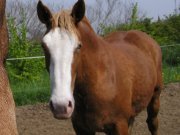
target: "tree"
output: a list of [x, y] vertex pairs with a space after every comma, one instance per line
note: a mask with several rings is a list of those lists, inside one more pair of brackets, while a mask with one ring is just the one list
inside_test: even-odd
[[[114, 25], [117, 24], [122, 23], [126, 23], [130, 21], [133, 3], [129, 0], [130, 1], [116, 0], [95, 0], [95, 2], [91, 5], [86, 5], [87, 12], [87, 16], [94, 28], [97, 33], [102, 33], [102, 26]], [[33, 0], [30, 1], [26, 0], [27, 1], [21, 0], [8, 0], [7, 3], [7, 11], [8, 17], [13, 17], [15, 20], [16, 25], [19, 26], [22, 22], [22, 15], [21, 17], [22, 11], [26, 19], [27, 33], [28, 38], [31, 39], [39, 40], [43, 34], [45, 30], [45, 28], [43, 24], [39, 22], [36, 11], [37, 1]], [[52, 10], [53, 11], [58, 11], [64, 7], [64, 5], [56, 5], [50, 4], [48, 5]]]
[[[45, 31], [45, 27], [39, 20], [37, 16], [37, 11], [36, 9], [37, 5], [37, 1], [33, 1], [25, 0], [27, 1], [21, 0], [8, 0], [7, 3], [7, 14], [8, 18], [14, 18], [15, 23], [16, 27], [18, 27], [22, 24], [24, 16], [25, 18], [25, 24], [27, 28], [27, 38], [31, 40], [31, 39], [36, 40], [40, 40], [43, 35]], [[60, 9], [64, 6], [50, 5], [50, 7], [54, 10]], [[23, 13], [23, 17], [22, 15]]]
[[87, 15], [91, 22], [91, 23], [93, 26], [97, 33], [102, 34], [102, 28], [109, 25], [114, 25], [116, 24], [128, 22], [131, 17], [131, 6], [133, 5], [131, 1], [128, 1], [124, 2], [121, 0], [95, 0], [95, 2], [92, 6], [88, 6], [87, 11]]
[[136, 24], [138, 20], [138, 14], [137, 16], [138, 10], [138, 4], [136, 2], [134, 6], [133, 6], [131, 18], [130, 25], [131, 28], [133, 28]]

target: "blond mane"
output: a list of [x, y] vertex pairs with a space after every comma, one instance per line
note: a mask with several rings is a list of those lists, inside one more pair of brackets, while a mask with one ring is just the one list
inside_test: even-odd
[[79, 35], [79, 33], [74, 22], [74, 20], [72, 16], [71, 15], [71, 10], [62, 10], [61, 12], [54, 14], [54, 19], [56, 28], [58, 25], [58, 27], [63, 28], [67, 30], [71, 33], [73, 33], [77, 35]]

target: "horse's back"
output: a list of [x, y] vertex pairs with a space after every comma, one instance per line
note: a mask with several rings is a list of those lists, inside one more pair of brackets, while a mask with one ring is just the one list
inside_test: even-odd
[[162, 56], [160, 47], [155, 40], [145, 33], [137, 30], [132, 30], [130, 31], [124, 32], [126, 31], [119, 32], [115, 32], [111, 34], [104, 38], [109, 44], [110, 46], [110, 48], [115, 48], [116, 51], [120, 50], [120, 53], [122, 53], [128, 56], [136, 61], [136, 60], [139, 61], [139, 59], [135, 57], [142, 54], [145, 56], [145, 61], [147, 57], [153, 60], [155, 67], [156, 65], [157, 70], [161, 70], [161, 66], [162, 60], [161, 62]]
[[[145, 33], [140, 31], [134, 30], [132, 31], [127, 32], [126, 37], [125, 35], [124, 40], [130, 44], [135, 46], [145, 54], [146, 54], [146, 56], [151, 58], [154, 62], [154, 64], [156, 68], [157, 76], [157, 82], [158, 84], [156, 85], [162, 85], [161, 66], [162, 62], [162, 56], [160, 47], [156, 41], [148, 35]], [[161, 80], [159, 80], [160, 78]]]
[[159, 46], [155, 40], [150, 37], [150, 36], [143, 32], [136, 30], [131, 30], [131, 31], [124, 32], [126, 31], [115, 32], [109, 35], [104, 38], [107, 42], [114, 44], [118, 44], [119, 47], [123, 47], [128, 48], [128, 45], [136, 47], [143, 52], [147, 54], [150, 53], [152, 53], [149, 55], [152, 55], [154, 57], [160, 57], [156, 55], [162, 54]]

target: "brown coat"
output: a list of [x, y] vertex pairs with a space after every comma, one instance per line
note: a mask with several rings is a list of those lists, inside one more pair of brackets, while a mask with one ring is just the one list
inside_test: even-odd
[[[145, 33], [135, 30], [124, 32], [114, 32], [104, 38], [97, 36], [92, 29], [86, 18], [84, 18], [79, 24], [77, 28], [79, 30], [81, 37], [81, 41], [83, 45], [80, 56], [80, 61], [77, 73], [74, 95], [76, 103], [73, 119], [73, 123], [75, 130], [79, 131], [79, 128], [85, 127], [81, 129], [88, 132], [93, 131], [103, 131], [110, 135], [114, 128], [118, 129], [115, 134], [120, 134], [127, 135], [126, 124], [127, 120], [129, 129], [133, 122], [135, 116], [144, 109], [148, 107], [148, 120], [147, 120], [149, 128], [153, 135], [157, 135], [157, 126], [152, 125], [151, 122], [158, 124], [157, 115], [159, 108], [159, 96], [162, 86], [161, 55], [161, 50], [158, 44], [149, 36]], [[124, 123], [124, 126], [120, 125]]]
[[0, 3], [0, 135], [15, 135], [19, 134], [17, 132], [16, 120], [15, 115], [15, 106], [11, 90], [10, 88], [8, 79], [6, 71], [4, 67], [4, 64], [8, 49], [8, 33], [6, 24], [5, 11], [6, 0], [1, 0]]
[[[64, 11], [54, 16], [47, 7], [43, 5], [41, 1], [39, 1], [37, 8], [39, 18], [42, 23], [46, 24], [47, 28], [47, 31], [56, 27], [59, 27], [69, 32], [77, 35], [81, 47], [75, 48], [77, 49], [74, 53], [72, 68], [72, 90], [74, 95], [75, 103], [74, 111], [72, 117], [73, 126], [77, 135], [94, 135], [98, 131], [104, 132], [108, 135], [131, 135], [131, 129], [135, 116], [144, 109], [147, 108], [147, 112], [148, 116], [147, 121], [148, 127], [152, 135], [158, 135], [158, 120], [157, 116], [159, 111], [160, 101], [159, 99], [162, 86], [162, 71], [161, 66], [162, 62], [161, 54], [161, 50], [158, 44], [149, 36], [145, 33], [138, 31], [116, 32], [112, 33], [104, 38], [99, 36], [95, 33], [86, 17], [84, 16], [85, 12], [85, 5], [84, 0], [78, 0], [74, 6], [71, 13]], [[57, 111], [60, 110], [67, 110], [66, 107], [58, 106], [55, 110], [51, 101], [50, 103], [53, 113], [59, 112], [60, 116], [68, 111]], [[48, 51], [45, 44], [44, 45], [46, 57], [47, 68], [49, 68], [50, 59], [51, 55]], [[68, 104], [68, 109], [72, 109], [72, 104]]]

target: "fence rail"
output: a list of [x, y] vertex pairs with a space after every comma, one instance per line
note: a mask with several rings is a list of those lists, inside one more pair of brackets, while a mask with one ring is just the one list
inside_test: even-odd
[[[163, 66], [164, 78], [166, 79], [164, 79], [166, 83], [174, 81], [180, 81], [180, 44], [173, 44], [171, 45], [162, 45], [160, 46], [162, 50], [163, 56]], [[7, 61], [11, 61], [24, 60], [43, 59], [46, 57], [44, 56], [33, 56], [31, 57], [12, 58], [8, 58]], [[171, 76], [175, 75], [174, 76], [174, 77]]]
[[46, 57], [44, 56], [36, 56], [32, 57], [28, 57], [16, 58], [8, 58], [7, 61], [13, 61], [18, 60], [22, 60], [35, 59], [41, 59]]
[[[15, 58], [8, 58], [5, 60], [10, 61], [20, 60], [24, 60], [37, 59], [42, 59], [46, 57], [44, 56], [32, 56], [34, 57], [29, 57]], [[163, 49], [164, 48], [171, 47], [175, 47], [180, 46], [180, 44], [175, 44], [173, 45], [165, 45], [159, 46]]]
[[[45, 69], [42, 68], [42, 73], [38, 71], [37, 76], [41, 79], [37, 80], [30, 80], [26, 79], [20, 80], [16, 79], [12, 79], [11, 72], [11, 70], [7, 70], [9, 71], [9, 77], [16, 105], [20, 105], [33, 104], [39, 102], [48, 102], [50, 95], [50, 89], [49, 76]], [[164, 83], [176, 82], [180, 82], [180, 44], [176, 44], [178, 45], [165, 45], [161, 46], [163, 55], [163, 75]], [[31, 66], [31, 59], [32, 61], [32, 62], [36, 60], [41, 61], [44, 66], [44, 64], [42, 60], [46, 57], [42, 56], [36, 56], [32, 57], [12, 58], [7, 58], [7, 67], [10, 65], [14, 65], [16, 69], [16, 63], [21, 63], [18, 61], [25, 62], [30, 63], [30, 64], [27, 64], [27, 66]], [[32, 65], [32, 68], [28, 68], [29, 74], [32, 74], [33, 69], [36, 68], [40, 68], [41, 70], [41, 67], [33, 67]]]
[[165, 45], [159, 46], [162, 48], [171, 47], [175, 47], [180, 46], [180, 44], [175, 44], [171, 45]]

